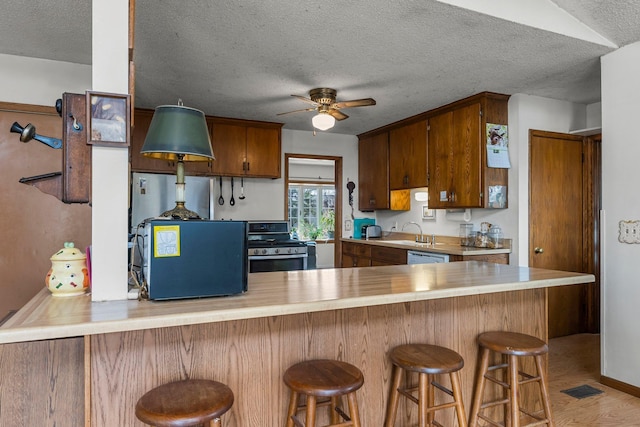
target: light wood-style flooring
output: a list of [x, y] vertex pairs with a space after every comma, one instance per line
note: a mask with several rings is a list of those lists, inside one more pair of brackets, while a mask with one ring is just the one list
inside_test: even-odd
[[[603, 385], [598, 382], [600, 371], [600, 335], [588, 334], [580, 334], [557, 338], [549, 340], [549, 365], [550, 391], [555, 422], [557, 427], [574, 427], [609, 426], [614, 427], [640, 426], [640, 398], [635, 397]], [[560, 391], [587, 384], [605, 392], [594, 396], [577, 399]]]

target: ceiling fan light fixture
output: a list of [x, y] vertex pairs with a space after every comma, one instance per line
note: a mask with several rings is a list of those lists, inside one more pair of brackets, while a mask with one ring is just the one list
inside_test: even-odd
[[324, 112], [320, 112], [312, 118], [312, 123], [314, 127], [320, 130], [324, 131], [332, 128], [335, 124], [335, 118], [329, 114]]

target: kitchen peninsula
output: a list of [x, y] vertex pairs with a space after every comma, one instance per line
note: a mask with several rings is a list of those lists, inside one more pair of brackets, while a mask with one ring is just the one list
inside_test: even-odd
[[[159, 384], [186, 377], [215, 379], [230, 385], [237, 399], [223, 422], [226, 427], [259, 427], [283, 425], [288, 395], [281, 378], [283, 371], [297, 361], [314, 358], [335, 358], [357, 365], [365, 374], [365, 384], [358, 394], [364, 425], [381, 425], [389, 386], [390, 366], [386, 356], [390, 348], [406, 342], [426, 342], [446, 346], [459, 352], [466, 359], [462, 375], [465, 403], [470, 404], [477, 350], [475, 339], [480, 332], [496, 329], [517, 331], [547, 339], [546, 287], [594, 282], [594, 275], [527, 268], [480, 262], [460, 262], [444, 264], [412, 265], [249, 274], [249, 292], [240, 296], [160, 302], [138, 301], [91, 302], [89, 297], [54, 298], [44, 289], [0, 329], [1, 400], [0, 425], [59, 425], [124, 426], [143, 425], [134, 418], [135, 401], [146, 391]], [[402, 408], [399, 417], [413, 418], [417, 414]]]

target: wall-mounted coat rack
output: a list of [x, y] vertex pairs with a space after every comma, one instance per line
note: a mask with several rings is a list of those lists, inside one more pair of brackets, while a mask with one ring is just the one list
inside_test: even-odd
[[61, 101], [57, 102], [56, 107], [63, 120], [63, 133], [61, 141], [55, 138], [41, 136], [35, 133], [35, 128], [30, 124], [24, 127], [14, 123], [10, 132], [21, 133], [20, 140], [26, 142], [33, 139], [53, 148], [61, 148], [63, 152], [63, 162], [61, 171], [34, 176], [21, 178], [19, 182], [33, 186], [45, 193], [56, 197], [65, 203], [91, 203], [91, 146], [87, 144], [86, 125], [86, 95], [80, 94], [64, 93]]

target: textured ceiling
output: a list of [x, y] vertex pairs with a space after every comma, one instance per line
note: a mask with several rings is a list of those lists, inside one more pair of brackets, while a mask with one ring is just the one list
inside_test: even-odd
[[[334, 0], [311, 2], [272, 0], [250, 0], [227, 2], [204, 0], [174, 1], [137, 0], [134, 60], [136, 64], [136, 106], [152, 108], [164, 104], [175, 104], [180, 97], [185, 105], [198, 108], [211, 115], [286, 123], [284, 128], [311, 130], [312, 111], [277, 117], [278, 113], [309, 107], [289, 94], [307, 96], [310, 89], [320, 86], [338, 89], [338, 100], [374, 97], [378, 105], [343, 110], [351, 118], [337, 123], [330, 133], [357, 134], [485, 90], [507, 94], [522, 93], [584, 103], [600, 101], [600, 56], [613, 51], [610, 47], [511, 22], [432, 0], [376, 0], [347, 2]], [[91, 12], [88, 0], [5, 0], [0, 18], [0, 53], [52, 59], [85, 64], [91, 63]], [[640, 0], [557, 0], [553, 3], [619, 46], [640, 40]]]

